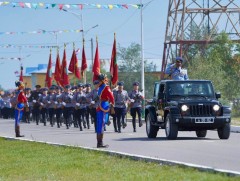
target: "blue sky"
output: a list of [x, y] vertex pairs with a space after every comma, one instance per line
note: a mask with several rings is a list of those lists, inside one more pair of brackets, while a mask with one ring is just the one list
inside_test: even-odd
[[[84, 31], [90, 29], [87, 34], [85, 32], [85, 46], [87, 59], [91, 59], [91, 48], [90, 39], [94, 38], [94, 53], [96, 37], [98, 35], [100, 59], [110, 59], [111, 55], [113, 40], [113, 35], [116, 31], [117, 43], [124, 47], [128, 47], [133, 42], [140, 44], [141, 39], [140, 32], [140, 10], [134, 8], [124, 9], [94, 9], [84, 8], [81, 10], [68, 9], [74, 13], [61, 11], [57, 9], [39, 9], [35, 10], [26, 8], [0, 7], [0, 11], [1, 21], [0, 32], [27, 32], [41, 29], [49, 31], [56, 30], [74, 30], [82, 28], [80, 15], [82, 12]], [[144, 4], [151, 1], [148, 6], [144, 8], [143, 14], [144, 32], [144, 50], [145, 58], [150, 58], [159, 59], [155, 63], [160, 66], [160, 59], [162, 58], [163, 46], [165, 31], [168, 1], [158, 0], [143, 0]], [[23, 57], [21, 62], [17, 60], [0, 59], [0, 69], [1, 75], [0, 84], [4, 89], [14, 88], [14, 82], [18, 79], [14, 73], [17, 69], [19, 72], [20, 62], [24, 67], [35, 67], [39, 64], [48, 64], [49, 49], [33, 48], [22, 48], [21, 51], [16, 48], [0, 48], [0, 58]], [[77, 49], [82, 47], [82, 33], [63, 33], [58, 35], [58, 41], [53, 34], [45, 33], [47, 34], [2, 35], [0, 35], [0, 45], [10, 44], [13, 45], [40, 45], [44, 46], [51, 45], [56, 45], [56, 41], [60, 47], [60, 56], [62, 59], [63, 49], [63, 44], [68, 42], [67, 49], [67, 56], [69, 61], [73, 49], [72, 42], [75, 42]], [[88, 3], [97, 4], [137, 4], [141, 0], [90, 0], [86, 1], [68, 0], [62, 0], [57, 3], [70, 4]], [[27, 0], [21, 2], [40, 3], [38, 2], [49, 3], [56, 3], [55, 1], [44, 0], [36, 1]], [[53, 49], [52, 56], [53, 61], [55, 61], [57, 51]], [[89, 29], [97, 24], [97, 28]], [[81, 59], [81, 55], [77, 58]], [[18, 1], [10, 1], [13, 2], [20, 2]], [[78, 16], [73, 14], [80, 14]], [[87, 63], [92, 64], [91, 61]]]

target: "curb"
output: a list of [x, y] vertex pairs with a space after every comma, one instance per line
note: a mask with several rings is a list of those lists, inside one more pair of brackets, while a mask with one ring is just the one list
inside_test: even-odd
[[51, 145], [56, 146], [71, 147], [75, 148], [79, 148], [92, 151], [97, 151], [105, 153], [111, 156], [117, 156], [121, 158], [127, 158], [138, 161], [143, 161], [148, 162], [157, 163], [161, 165], [175, 166], [179, 166], [188, 168], [188, 167], [197, 169], [197, 170], [206, 172], [219, 173], [225, 174], [228, 176], [236, 177], [240, 177], [240, 172], [228, 170], [220, 169], [218, 169], [211, 167], [200, 165], [183, 162], [158, 158], [151, 157], [134, 154], [130, 154], [122, 152], [111, 151], [106, 149], [101, 149], [88, 147], [78, 146], [68, 145], [50, 142], [39, 141], [26, 139], [22, 138], [9, 137], [5, 136], [0, 136], [0, 137], [4, 138], [8, 140], [18, 140], [32, 142], [42, 143]]
[[237, 126], [231, 125], [231, 132], [236, 133], [240, 133], [240, 126]]

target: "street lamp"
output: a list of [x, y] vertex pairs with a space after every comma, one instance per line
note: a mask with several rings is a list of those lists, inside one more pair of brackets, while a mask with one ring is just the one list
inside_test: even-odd
[[[80, 19], [81, 23], [82, 34], [82, 38], [84, 41], [84, 32], [86, 33], [85, 35], [92, 29], [93, 29], [99, 26], [98, 24], [89, 28], [88, 30], [84, 31], [83, 22], [83, 17], [81, 12], [81, 14], [75, 13], [75, 12], [64, 9], [62, 9], [63, 11], [68, 12], [72, 14], [79, 19]], [[91, 49], [92, 63], [93, 61], [93, 42], [91, 38]], [[84, 75], [84, 83], [86, 83], [86, 72]]]

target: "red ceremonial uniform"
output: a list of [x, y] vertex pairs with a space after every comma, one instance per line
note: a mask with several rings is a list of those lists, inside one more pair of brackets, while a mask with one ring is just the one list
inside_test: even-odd
[[21, 91], [18, 96], [17, 99], [18, 103], [27, 103], [27, 99], [23, 91]]
[[[101, 101], [106, 101], [112, 104], [114, 104], [114, 97], [112, 92], [109, 86], [107, 85], [105, 85], [105, 86], [99, 95], [100, 102]], [[97, 110], [98, 111], [100, 111], [100, 107], [98, 105]], [[104, 84], [103, 84], [99, 87], [104, 86]]]

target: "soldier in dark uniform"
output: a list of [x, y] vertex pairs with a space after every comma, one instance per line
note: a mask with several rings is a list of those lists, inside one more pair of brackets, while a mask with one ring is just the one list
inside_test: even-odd
[[54, 104], [56, 105], [54, 105], [56, 113], [57, 127], [60, 128], [61, 123], [60, 119], [62, 114], [62, 106], [61, 101], [62, 103], [61, 99], [62, 91], [61, 93], [62, 89], [61, 87], [56, 87], [56, 92], [54, 98], [54, 102], [55, 100]]
[[[90, 122], [90, 118], [89, 120], [91, 113], [90, 115], [90, 110], [89, 105], [90, 107], [90, 102], [88, 98], [91, 91], [91, 84], [90, 83], [86, 83], [85, 86], [85, 92], [87, 100], [86, 105], [86, 114], [85, 112], [86, 122], [89, 123]], [[93, 123], [93, 121], [91, 120], [92, 125]]]
[[71, 87], [70, 85], [66, 85], [64, 88], [64, 92], [61, 94], [61, 98], [63, 109], [63, 115], [65, 120], [66, 128], [69, 129], [70, 123], [70, 119], [72, 107], [72, 99], [73, 97], [71, 93]]
[[124, 129], [127, 125], [125, 118], [126, 114], [126, 110], [127, 106], [126, 106], [129, 100], [128, 94], [126, 90], [123, 90], [124, 83], [122, 82], [118, 82], [118, 90], [113, 92], [115, 103], [114, 107], [115, 111], [115, 113], [117, 120], [117, 129], [120, 134], [121, 132], [121, 123]]
[[55, 105], [55, 101], [54, 100], [56, 95], [54, 94], [55, 88], [52, 86], [51, 88], [50, 86], [49, 93], [46, 98], [47, 100], [47, 105], [49, 116], [50, 124], [52, 128], [54, 124], [53, 119], [53, 118], [55, 114], [55, 107], [54, 109]]
[[94, 88], [90, 93], [89, 95], [88, 93], [88, 99], [90, 99], [90, 107], [89, 105], [91, 115], [91, 119], [94, 125], [95, 131], [96, 133], [96, 125], [97, 117], [96, 108], [98, 107], [99, 103], [98, 91], [99, 85], [98, 87], [99, 82], [100, 81], [96, 80], [92, 83], [94, 84]]
[[38, 101], [40, 105], [39, 110], [40, 108], [40, 112], [42, 116], [42, 121], [44, 124], [45, 127], [46, 125], [47, 119], [46, 121], [47, 111], [48, 102], [47, 98], [48, 94], [48, 90], [47, 88], [43, 88], [42, 91], [43, 92], [41, 96], [40, 96]]
[[[77, 106], [75, 107], [76, 111], [76, 117], [78, 121], [78, 124], [81, 132], [83, 130], [82, 127], [82, 123], [85, 129], [86, 127], [85, 117], [86, 111], [86, 103], [87, 101], [85, 92], [83, 90], [84, 85], [81, 83], [79, 83], [78, 86], [78, 90], [77, 94], [75, 94], [73, 98], [73, 103]], [[89, 128], [89, 122], [87, 122], [88, 130]]]
[[132, 117], [132, 119], [133, 131], [136, 132], [136, 114], [138, 115], [139, 123], [139, 127], [143, 126], [142, 125], [141, 110], [142, 112], [142, 101], [144, 98], [139, 90], [139, 82], [134, 82], [133, 85], [133, 89], [129, 94], [130, 101], [131, 101], [130, 105], [131, 109], [130, 107], [130, 113]]
[[30, 101], [33, 107], [32, 108], [33, 119], [36, 121], [37, 126], [39, 124], [40, 114], [39, 106], [40, 108], [40, 106], [38, 102], [36, 101], [38, 100], [40, 95], [41, 95], [40, 88], [42, 87], [39, 85], [37, 85], [35, 86], [36, 90], [32, 92], [31, 96], [29, 98], [29, 103]]
[[[30, 105], [27, 106], [27, 104], [24, 108], [23, 116], [26, 123], [30, 123], [30, 116], [31, 110], [30, 109]], [[31, 88], [26, 88], [25, 91], [25, 95], [28, 100], [31, 95]]]

